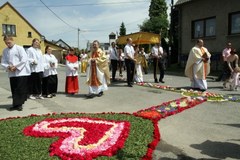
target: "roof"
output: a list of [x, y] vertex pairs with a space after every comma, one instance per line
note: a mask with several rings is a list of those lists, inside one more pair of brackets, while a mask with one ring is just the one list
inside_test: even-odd
[[127, 42], [127, 38], [132, 38], [134, 44], [138, 45], [141, 44], [150, 44], [159, 43], [160, 41], [160, 36], [161, 35], [152, 33], [146, 32], [138, 32], [134, 33], [122, 36], [119, 36], [117, 40], [117, 44], [126, 44]]
[[60, 48], [64, 49], [62, 50], [67, 49], [54, 43], [45, 39], [44, 38], [44, 42], [50, 44], [59, 48]]
[[181, 5], [185, 3], [192, 1], [190, 0], [178, 0], [175, 5]]
[[113, 32], [112, 32], [108, 35], [117, 35]]
[[28, 22], [16, 9], [8, 2], [7, 2], [1, 6], [0, 9], [0, 10], [6, 6], [7, 6], [7, 5], [11, 7], [14, 11], [15, 12], [28, 24], [31, 28], [41, 36], [42, 36], [42, 34]]
[[60, 42], [64, 43], [68, 48], [71, 48], [66, 42], [61, 39], [60, 39], [57, 41], [53, 43], [58, 44]]

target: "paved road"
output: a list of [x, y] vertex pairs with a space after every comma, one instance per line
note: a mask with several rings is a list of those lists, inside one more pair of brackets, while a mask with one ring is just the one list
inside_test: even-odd
[[[153, 156], [153, 160], [188, 159], [240, 159], [240, 107], [239, 103], [230, 102], [214, 103], [206, 102], [202, 104], [173, 116], [168, 117], [159, 121], [159, 127], [161, 135], [161, 139]], [[126, 87], [126, 83], [120, 82], [112, 84], [102, 97], [97, 97], [93, 99], [86, 99], [84, 95], [88, 93], [88, 89], [85, 83], [86, 77], [84, 73], [79, 76], [80, 90], [79, 94], [73, 96], [65, 95], [64, 92], [65, 78], [64, 67], [59, 67], [58, 72], [59, 84], [57, 97], [49, 99], [39, 100], [29, 100], [24, 104], [24, 108], [22, 112], [16, 111], [9, 112], [7, 108], [11, 107], [11, 99], [8, 79], [7, 74], [0, 70], [0, 118], [20, 116], [26, 116], [32, 114], [43, 114], [51, 112], [85, 112], [89, 113], [110, 112], [127, 112], [131, 113], [165, 102], [182, 97], [178, 93], [137, 86], [135, 84], [133, 88]], [[177, 87], [187, 87], [190, 83], [186, 77], [170, 75], [165, 76], [166, 85]], [[221, 88], [221, 82], [215, 82], [209, 79], [208, 83], [210, 92], [240, 96], [240, 91], [226, 91]], [[152, 74], [144, 75], [144, 80], [148, 82], [153, 82], [153, 78]]]

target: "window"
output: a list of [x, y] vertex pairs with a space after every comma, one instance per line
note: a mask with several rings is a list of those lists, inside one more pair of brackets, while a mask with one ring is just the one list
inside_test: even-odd
[[28, 38], [32, 38], [32, 33], [30, 32], [28, 32]]
[[215, 33], [216, 23], [215, 18], [210, 18], [212, 19], [206, 19], [205, 24], [205, 30], [206, 28], [205, 32], [205, 36], [207, 37], [211, 36], [215, 36], [217, 34]]
[[14, 25], [6, 24], [2, 24], [2, 29], [3, 33], [1, 34], [6, 35], [16, 36], [16, 26]]
[[230, 36], [232, 34], [240, 34], [240, 12], [233, 12], [235, 13], [230, 13], [229, 16], [229, 32]]
[[192, 22], [192, 38], [197, 38], [210, 37], [214, 37], [216, 34], [216, 18], [214, 17], [210, 18], [209, 18], [198, 20], [196, 20]]
[[204, 27], [203, 29], [204, 25], [204, 21], [200, 20], [202, 21], [196, 21], [194, 24], [194, 38], [203, 37], [204, 31]]

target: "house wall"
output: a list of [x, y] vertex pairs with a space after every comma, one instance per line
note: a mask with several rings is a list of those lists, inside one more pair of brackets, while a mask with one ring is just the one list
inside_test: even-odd
[[223, 49], [228, 41], [232, 42], [232, 45], [240, 51], [240, 35], [228, 35], [228, 19], [229, 13], [240, 11], [240, 1], [238, 0], [194, 0], [194, 1], [187, 3], [178, 6], [180, 13], [180, 31], [180, 37], [179, 46], [180, 44], [179, 53], [182, 54], [188, 54], [190, 49], [195, 45], [196, 39], [192, 39], [192, 30], [191, 26], [193, 20], [203, 19], [216, 16], [216, 37], [212, 38], [203, 38], [205, 45], [211, 53], [215, 54], [217, 53], [221, 53]]
[[59, 41], [55, 43], [55, 44], [64, 48], [70, 49], [69, 48], [71, 47], [69, 46], [65, 43], [61, 41]]
[[[45, 45], [47, 45], [51, 47], [52, 49], [52, 54], [55, 55], [56, 59], [57, 57], [58, 63], [63, 63], [63, 56], [64, 50], [62, 48], [47, 42], [45, 42]], [[44, 50], [43, 54], [45, 52]], [[45, 48], [44, 49], [45, 51]]]
[[[1, 27], [0, 25], [1, 40], [3, 43], [0, 43], [0, 55], [2, 55], [2, 50], [7, 47], [3, 41], [3, 37], [2, 24], [7, 24], [16, 25], [16, 37], [14, 37], [14, 40], [16, 44], [24, 46], [22, 45], [24, 45], [28, 46], [32, 44], [32, 39], [35, 38], [41, 39], [41, 35], [34, 30], [23, 18], [13, 10], [11, 6], [7, 5], [4, 6], [4, 7], [0, 9], [0, 21]], [[29, 38], [28, 36], [28, 32], [31, 32], [32, 34], [32, 38]], [[40, 48], [44, 48], [44, 43], [42, 43]]]
[[[40, 38], [42, 38], [42, 37], [40, 33], [32, 26], [26, 21], [24, 17], [22, 17], [9, 3], [5, 3], [0, 9], [0, 32], [2, 36], [0, 41], [2, 41], [2, 43], [0, 43], [0, 57], [1, 59], [2, 51], [3, 49], [7, 47], [3, 41], [3, 37], [4, 37], [2, 29], [2, 24], [16, 25], [16, 37], [14, 37], [14, 42], [19, 45], [26, 47], [24, 48], [26, 49], [31, 46], [32, 42], [33, 39], [36, 38], [40, 40], [41, 42], [40, 46], [43, 54], [45, 52], [45, 48], [48, 44], [53, 50], [53, 53], [56, 57], [57, 58], [59, 63], [62, 63], [63, 61], [63, 54], [64, 50], [63, 48], [51, 43], [50, 42]], [[31, 32], [32, 36], [33, 37], [28, 37], [28, 32]]]

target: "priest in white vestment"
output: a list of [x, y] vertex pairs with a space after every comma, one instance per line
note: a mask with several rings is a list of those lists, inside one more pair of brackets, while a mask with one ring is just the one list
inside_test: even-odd
[[189, 54], [189, 55], [185, 69], [185, 75], [190, 78], [191, 83], [191, 87], [194, 89], [203, 91], [207, 90], [207, 84], [206, 77], [210, 72], [210, 59], [211, 55], [208, 51], [207, 48], [203, 47], [204, 42], [203, 41], [202, 39], [198, 39], [196, 44], [191, 50]]

